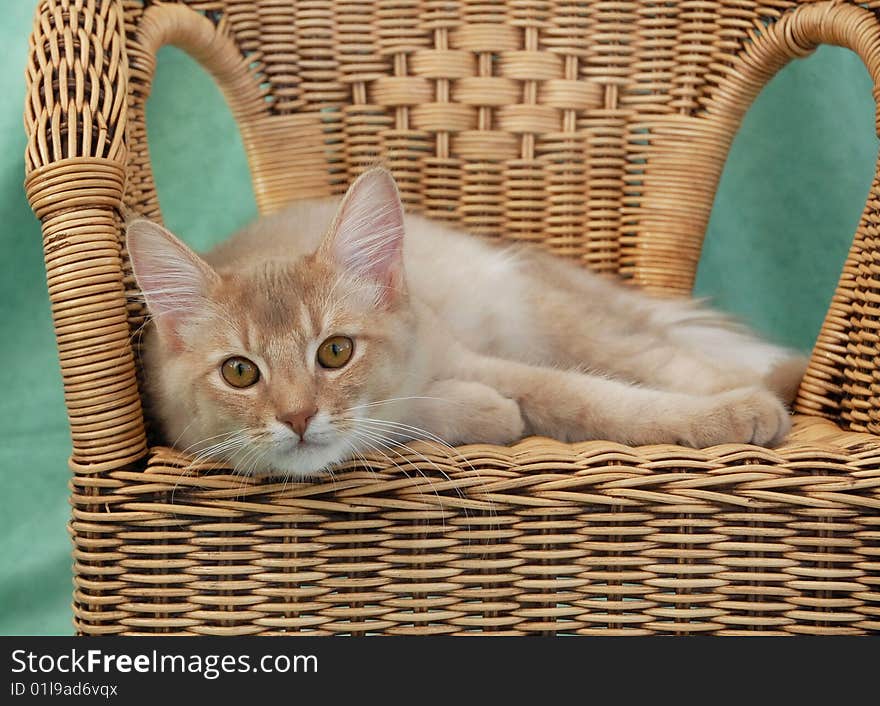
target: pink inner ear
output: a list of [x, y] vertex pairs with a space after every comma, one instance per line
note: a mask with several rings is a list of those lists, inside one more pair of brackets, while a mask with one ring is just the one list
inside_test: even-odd
[[134, 273], [158, 329], [162, 334], [176, 337], [179, 325], [190, 317], [202, 313], [206, 305], [205, 297], [211, 282], [216, 275], [206, 263], [169, 232], [158, 225], [145, 220], [136, 220], [129, 225], [127, 231], [127, 244]]
[[353, 275], [371, 280], [384, 287], [392, 288], [402, 284], [402, 251], [404, 230], [403, 210], [395, 182], [387, 170], [375, 169], [362, 175], [351, 187], [344, 200], [331, 236], [333, 257]]

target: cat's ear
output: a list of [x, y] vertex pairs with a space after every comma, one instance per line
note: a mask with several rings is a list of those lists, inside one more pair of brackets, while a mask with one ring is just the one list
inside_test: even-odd
[[134, 274], [158, 329], [161, 335], [177, 341], [181, 324], [205, 310], [208, 290], [218, 279], [216, 272], [193, 251], [166, 229], [146, 219], [135, 219], [128, 224], [126, 234], [127, 246]]
[[381, 168], [374, 168], [364, 173], [351, 185], [342, 202], [321, 249], [328, 256], [339, 266], [356, 277], [376, 284], [379, 288], [379, 300], [388, 303], [402, 293], [404, 288], [403, 261], [404, 216], [400, 195], [391, 173]]

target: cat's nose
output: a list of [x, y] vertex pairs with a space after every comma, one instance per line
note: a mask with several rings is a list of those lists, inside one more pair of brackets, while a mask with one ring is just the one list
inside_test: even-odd
[[276, 416], [277, 420], [284, 424], [294, 431], [302, 438], [311, 420], [317, 412], [317, 407], [312, 405], [293, 412], [287, 412]]

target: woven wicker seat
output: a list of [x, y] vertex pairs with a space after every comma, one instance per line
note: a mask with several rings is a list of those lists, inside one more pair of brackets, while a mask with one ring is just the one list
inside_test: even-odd
[[152, 443], [141, 403], [135, 335], [145, 318], [123, 247], [119, 212], [123, 206], [160, 220], [143, 117], [159, 47], [172, 43], [191, 53], [216, 77], [241, 128], [260, 210], [268, 213], [294, 198], [340, 193], [359, 171], [381, 159], [393, 169], [408, 207], [485, 236], [530, 241], [659, 294], [689, 293], [715, 189], [732, 137], [755, 95], [782, 65], [826, 42], [851, 48], [863, 59], [877, 85], [880, 72], [880, 26], [870, 3], [727, 0], [681, 0], [660, 3], [619, 0], [408, 0], [350, 3], [316, 0], [151, 2], [136, 0], [44, 0], [38, 8], [27, 78], [27, 195], [42, 224], [49, 286], [72, 435], [72, 532], [75, 562], [74, 620], [79, 633], [321, 634], [346, 633], [830, 634], [880, 631], [880, 267], [880, 186], [875, 182], [799, 394], [795, 430], [781, 449], [729, 445], [700, 450], [663, 446], [632, 448], [600, 440], [572, 445], [532, 438], [508, 448], [475, 445], [452, 451], [422, 443], [394, 458], [376, 456], [348, 464], [323, 483], [252, 481], [206, 465], [194, 468], [179, 453]]

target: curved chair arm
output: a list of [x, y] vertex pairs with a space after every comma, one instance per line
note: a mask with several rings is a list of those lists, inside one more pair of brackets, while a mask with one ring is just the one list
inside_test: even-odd
[[[849, 429], [880, 434], [880, 316], [880, 241], [877, 237], [880, 220], [880, 163], [878, 163], [866, 203], [836, 290], [815, 346], [808, 371], [799, 391], [798, 410], [830, 417]], [[859, 55], [871, 76], [875, 103], [880, 99], [880, 23], [872, 12], [857, 6], [823, 3], [799, 7], [786, 33], [793, 44], [804, 45], [824, 43], [847, 47]], [[880, 136], [880, 110], [875, 117], [875, 130]]]
[[[852, 430], [880, 433], [880, 301], [880, 241], [877, 236], [880, 222], [880, 175], [875, 177], [837, 288], [816, 343], [808, 370], [800, 389], [797, 404], [798, 411], [831, 419]], [[860, 6], [834, 1], [802, 4], [783, 14], [776, 23], [756, 31], [733, 63], [716, 68], [722, 77], [705, 106], [705, 118], [720, 125], [737, 125], [760, 90], [789, 60], [807, 55], [821, 44], [837, 45], [852, 50], [862, 59], [874, 83], [873, 95], [876, 102], [880, 96], [880, 23], [874, 13]], [[876, 119], [876, 129], [880, 131], [879, 112]]]
[[126, 152], [127, 73], [122, 6], [114, 0], [42, 0], [37, 10], [26, 75], [27, 87], [25, 122], [27, 137], [25, 192], [42, 226], [47, 278], [73, 444], [71, 465], [95, 472], [132, 463], [146, 453], [146, 441], [126, 305], [118, 213], [124, 191]]

